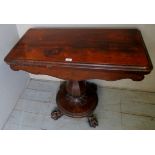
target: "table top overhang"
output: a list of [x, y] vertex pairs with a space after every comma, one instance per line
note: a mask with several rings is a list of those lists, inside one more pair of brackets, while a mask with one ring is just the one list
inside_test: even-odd
[[27, 31], [23, 37], [19, 41], [11, 51], [5, 59], [5, 61], [9, 64], [29, 65], [49, 67], [52, 66], [66, 67], [83, 68], [95, 69], [118, 70], [139, 71], [150, 72], [152, 69], [152, 65], [140, 31], [136, 29], [113, 29], [91, 28], [35, 28]]

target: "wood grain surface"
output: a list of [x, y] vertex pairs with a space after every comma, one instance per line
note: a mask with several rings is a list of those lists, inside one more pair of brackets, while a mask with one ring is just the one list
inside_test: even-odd
[[[132, 73], [134, 75], [132, 79], [143, 79], [144, 75], [150, 73], [153, 67], [151, 62], [140, 31], [136, 29], [113, 29], [81, 28], [77, 29], [77, 28], [35, 28], [27, 31], [25, 35], [18, 42], [5, 59], [6, 62], [15, 70], [24, 70], [36, 74], [44, 74], [54, 76], [60, 78], [77, 80], [90, 79], [92, 78], [110, 80], [115, 80], [125, 78], [131, 78]], [[138, 78], [135, 78], [136, 74]], [[140, 74], [141, 78], [139, 76]]]

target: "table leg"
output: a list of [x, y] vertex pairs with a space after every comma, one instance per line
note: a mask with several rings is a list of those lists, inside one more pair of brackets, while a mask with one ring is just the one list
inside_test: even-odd
[[58, 120], [63, 114], [57, 107], [56, 109], [52, 111], [51, 116], [51, 118], [55, 119], [53, 120]]
[[[51, 115], [51, 116], [53, 119], [57, 119], [61, 117], [63, 114], [72, 117], [88, 117], [88, 120], [91, 127], [96, 127], [98, 124], [97, 119], [93, 117], [91, 117], [97, 105], [98, 101], [97, 91], [97, 87], [95, 84], [84, 81], [67, 81], [63, 83], [62, 83], [58, 92], [56, 99], [58, 108], [57, 110], [52, 112]], [[92, 123], [95, 122], [96, 120], [96, 123]]]
[[94, 127], [98, 126], [98, 121], [95, 115], [94, 114], [88, 117], [88, 121], [90, 126], [96, 128]]

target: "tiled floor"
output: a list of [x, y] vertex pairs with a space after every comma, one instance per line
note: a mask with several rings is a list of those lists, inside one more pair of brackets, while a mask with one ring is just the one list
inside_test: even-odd
[[66, 116], [61, 117], [60, 119], [56, 121], [51, 119], [50, 116], [51, 110], [56, 107], [55, 97], [59, 87], [60, 82], [44, 81], [31, 79], [26, 90], [24, 92], [20, 98], [4, 127], [5, 130], [10, 130], [35, 130], [39, 129], [44, 130], [60, 129], [65, 130], [65, 129], [74, 130], [94, 130], [96, 129], [101, 130], [128, 129], [155, 129], [155, 93], [142, 92], [116, 89], [99, 87], [98, 90], [99, 102], [95, 112], [97, 116], [99, 122], [99, 126], [94, 129], [89, 127], [87, 120], [87, 118], [70, 118]]

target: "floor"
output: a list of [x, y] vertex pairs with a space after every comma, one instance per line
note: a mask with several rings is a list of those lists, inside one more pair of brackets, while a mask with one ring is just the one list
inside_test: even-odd
[[129, 130], [138, 129], [142, 129], [146, 130], [155, 129], [155, 93], [125, 90], [108, 88], [106, 87], [99, 87], [98, 90], [99, 101], [98, 106], [95, 111], [97, 117], [99, 122], [99, 126], [95, 128], [90, 128], [88, 124], [87, 118], [72, 118], [65, 116], [61, 117], [60, 119], [56, 121], [51, 119], [50, 116], [51, 111], [56, 107], [55, 97], [59, 87], [60, 82], [45, 81], [31, 79], [27, 87], [23, 93], [20, 97], [14, 109], [5, 125], [3, 129], [6, 130], [116, 130], [125, 129]]

